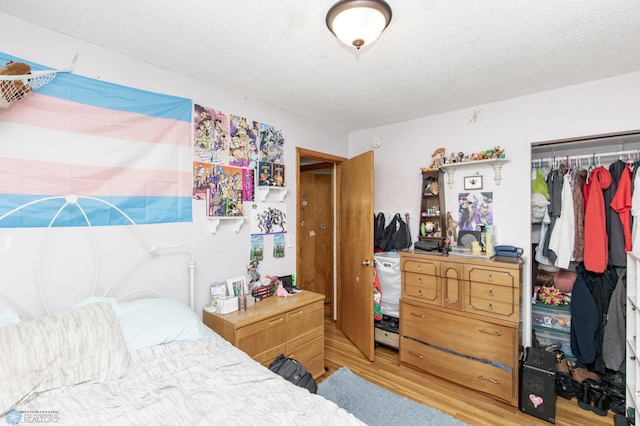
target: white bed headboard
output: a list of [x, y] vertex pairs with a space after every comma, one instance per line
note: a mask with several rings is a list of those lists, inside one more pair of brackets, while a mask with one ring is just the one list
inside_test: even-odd
[[[184, 267], [184, 281], [175, 284], [189, 288], [189, 300], [192, 310], [194, 305], [195, 262], [192, 249], [185, 244], [153, 244], [144, 236], [154, 234], [154, 239], [163, 240], [157, 231], [162, 225], [138, 225], [121, 209], [107, 201], [94, 197], [67, 195], [34, 200], [5, 213], [0, 216], [0, 310], [8, 307], [33, 317], [37, 317], [61, 310], [89, 296], [116, 297], [122, 299], [140, 294], [159, 295], [154, 285], [144, 278], [145, 268], [171, 268]], [[62, 204], [45, 228], [9, 228], [2, 225], [4, 220], [19, 212], [26, 213], [31, 206], [57, 199]], [[93, 226], [82, 205], [83, 201], [99, 202], [108, 207], [112, 212], [125, 218], [127, 225], [107, 226]], [[72, 208], [84, 219], [84, 226], [56, 226], [61, 213]], [[105, 247], [101, 241], [111, 241]]]

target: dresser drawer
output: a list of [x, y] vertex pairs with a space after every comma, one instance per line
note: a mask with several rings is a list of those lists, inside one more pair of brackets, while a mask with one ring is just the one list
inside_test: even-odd
[[432, 275], [436, 276], [440, 274], [440, 262], [429, 261], [425, 261], [409, 259], [404, 261], [401, 266], [402, 271], [407, 272], [412, 272], [422, 274]]
[[468, 282], [464, 302], [464, 310], [470, 312], [487, 316], [507, 320], [515, 323], [519, 322], [517, 289], [512, 287], [508, 287], [492, 284], [473, 282]]
[[469, 281], [493, 284], [504, 286], [515, 287], [519, 284], [517, 277], [509, 271], [493, 269], [486, 267], [474, 265], [465, 265], [465, 275], [468, 277]]
[[439, 287], [439, 280], [438, 276], [413, 273], [404, 272], [403, 289], [404, 296], [410, 297], [422, 302], [440, 305], [441, 303], [441, 293]]
[[319, 336], [323, 335], [323, 306], [322, 302], [318, 302], [312, 304], [300, 307], [291, 311], [286, 314], [286, 335], [288, 344], [288, 348], [301, 345]]
[[324, 351], [323, 353], [303, 363], [305, 367], [312, 375], [316, 380], [323, 376], [325, 372], [324, 361]]
[[461, 354], [500, 363], [508, 367], [515, 368], [517, 344], [517, 329], [494, 324], [458, 315], [404, 303], [401, 304], [402, 336], [407, 337]]
[[514, 370], [510, 371], [485, 363], [448, 353], [406, 338], [401, 338], [400, 357], [401, 362], [411, 365], [422, 370], [459, 384], [490, 395], [508, 402], [512, 405], [517, 404], [516, 391], [514, 387], [516, 383], [513, 376]]
[[237, 331], [237, 337], [236, 346], [261, 363], [265, 363], [270, 359], [274, 359], [278, 354], [283, 353], [286, 348], [286, 336], [285, 315], [281, 315], [272, 317], [242, 328]]
[[324, 353], [324, 339], [322, 334], [306, 344], [301, 346], [293, 347], [293, 348], [287, 345], [287, 349], [284, 355], [292, 357], [301, 363], [306, 366], [309, 360], [315, 357]]

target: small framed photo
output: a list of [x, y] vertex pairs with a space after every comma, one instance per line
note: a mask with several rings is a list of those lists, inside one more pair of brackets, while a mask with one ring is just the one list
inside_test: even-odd
[[240, 296], [242, 294], [246, 294], [245, 277], [241, 276], [239, 277], [231, 278], [227, 279], [227, 289], [229, 296], [234, 297]]
[[476, 176], [470, 176], [464, 177], [464, 190], [479, 190], [483, 188], [483, 177], [479, 175], [474, 175]]

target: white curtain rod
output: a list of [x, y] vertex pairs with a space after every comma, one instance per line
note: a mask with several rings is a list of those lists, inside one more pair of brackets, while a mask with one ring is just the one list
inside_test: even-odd
[[537, 166], [541, 167], [544, 165], [556, 164], [554, 165], [566, 164], [567, 162], [582, 166], [581, 160], [588, 160], [587, 167], [593, 163], [597, 165], [601, 165], [601, 158], [616, 157], [621, 160], [626, 161], [636, 160], [640, 159], [640, 150], [626, 150], [622, 151], [589, 154], [581, 155], [567, 155], [533, 159], [531, 161], [533, 167]]

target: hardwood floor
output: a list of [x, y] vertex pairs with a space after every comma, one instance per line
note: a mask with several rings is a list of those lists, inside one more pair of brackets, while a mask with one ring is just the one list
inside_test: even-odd
[[[321, 381], [343, 366], [347, 367], [356, 374], [391, 391], [447, 413], [471, 425], [547, 425], [551, 423], [521, 412], [518, 409], [439, 378], [400, 364], [397, 350], [381, 345], [375, 349], [375, 362], [369, 362], [335, 325], [330, 318], [325, 317], [325, 366], [327, 370]], [[579, 407], [575, 397], [571, 400], [558, 397], [556, 408], [556, 425], [580, 426], [587, 425], [614, 425], [613, 412], [609, 411], [608, 416], [602, 417]]]

